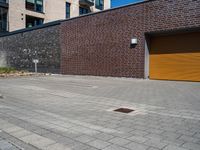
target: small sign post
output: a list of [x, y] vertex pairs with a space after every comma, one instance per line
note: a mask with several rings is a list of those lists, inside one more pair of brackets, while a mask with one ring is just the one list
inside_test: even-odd
[[35, 64], [35, 73], [37, 73], [37, 65], [39, 62], [39, 60], [37, 59], [33, 59], [33, 63]]

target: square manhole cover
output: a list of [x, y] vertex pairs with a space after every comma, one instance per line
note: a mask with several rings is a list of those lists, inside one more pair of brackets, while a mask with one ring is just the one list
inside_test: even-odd
[[124, 113], [129, 113], [135, 111], [133, 109], [125, 108], [119, 108], [113, 111]]

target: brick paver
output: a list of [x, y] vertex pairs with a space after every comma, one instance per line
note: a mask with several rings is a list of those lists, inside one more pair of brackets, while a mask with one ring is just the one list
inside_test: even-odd
[[[18, 78], [0, 79], [0, 95], [3, 95], [0, 99], [0, 149], [11, 149], [16, 150], [20, 149], [37, 150], [41, 149], [48, 150], [122, 150], [180, 150], [200, 150], [200, 83], [190, 82], [157, 81], [133, 79], [79, 76], [57, 76]], [[125, 114], [112, 111], [120, 107], [126, 107], [136, 110], [128, 114]]]

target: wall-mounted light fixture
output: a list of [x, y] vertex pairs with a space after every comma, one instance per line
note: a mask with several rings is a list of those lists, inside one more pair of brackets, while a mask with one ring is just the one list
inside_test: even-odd
[[138, 39], [136, 37], [132, 37], [131, 41], [130, 48], [135, 48], [138, 42]]
[[137, 45], [138, 40], [136, 39], [138, 38], [134, 37], [131, 39], [131, 45]]

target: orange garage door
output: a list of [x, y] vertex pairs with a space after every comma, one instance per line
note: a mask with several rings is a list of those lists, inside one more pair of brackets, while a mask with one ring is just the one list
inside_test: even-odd
[[190, 33], [175, 35], [155, 37], [151, 37], [150, 56], [150, 79], [154, 79], [175, 80], [196, 81], [200, 81], [200, 32], [196, 32], [198, 33]]

